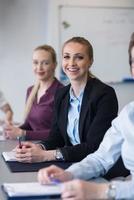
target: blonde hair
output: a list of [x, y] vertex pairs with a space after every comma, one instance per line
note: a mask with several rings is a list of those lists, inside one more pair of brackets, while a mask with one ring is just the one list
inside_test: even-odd
[[24, 121], [25, 121], [30, 111], [33, 104], [34, 100], [39, 88], [40, 84], [38, 81], [33, 87], [28, 98], [26, 102], [24, 113]]
[[[26, 102], [24, 113], [24, 121], [25, 121], [30, 111], [33, 104], [34, 100], [36, 96], [40, 86], [40, 82], [38, 80], [35, 85], [34, 85]], [[55, 65], [57, 64], [56, 53], [55, 51], [51, 46], [47, 45], [42, 45], [37, 47], [33, 50], [35, 51], [42, 50], [49, 52], [51, 55], [53, 63], [55, 63]]]

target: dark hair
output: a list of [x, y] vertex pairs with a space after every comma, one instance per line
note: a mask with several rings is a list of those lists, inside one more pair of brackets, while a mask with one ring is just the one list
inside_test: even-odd
[[128, 51], [129, 56], [129, 60], [130, 68], [132, 64], [132, 60], [131, 53], [132, 49], [134, 46], [134, 32], [133, 32], [130, 39]]
[[50, 46], [45, 44], [46, 45], [42, 45], [35, 48], [34, 51], [41, 50], [42, 50], [46, 51], [50, 53], [52, 57], [53, 63], [57, 64], [56, 52], [55, 51], [53, 48], [53, 47]]
[[88, 40], [83, 37], [72, 37], [72, 38], [66, 41], [63, 46], [62, 50], [63, 52], [63, 50], [66, 45], [67, 44], [71, 42], [78, 43], [79, 43], [86, 46], [87, 47], [87, 51], [89, 55], [89, 57], [93, 62], [93, 48], [91, 44]]

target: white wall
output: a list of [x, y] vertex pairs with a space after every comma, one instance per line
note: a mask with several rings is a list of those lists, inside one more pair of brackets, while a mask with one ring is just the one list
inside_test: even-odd
[[[50, 22], [54, 22], [53, 23], [49, 23], [49, 31], [50, 29], [52, 34], [51, 34], [49, 39], [53, 42], [53, 44], [56, 48], [60, 58], [61, 53], [62, 37], [61, 37], [63, 33], [62, 30], [61, 25], [62, 27], [61, 21], [60, 9], [61, 11], [63, 7], [71, 6], [72, 7], [77, 7], [75, 6], [82, 7], [100, 7], [123, 8], [127, 8], [134, 9], [134, 0], [89, 0], [54, 0], [56, 1], [51, 1], [49, 6], [50, 6], [52, 11], [51, 13]], [[124, 83], [111, 83], [115, 90], [116, 91], [119, 102], [119, 111], [130, 101], [134, 100], [134, 94], [132, 91], [134, 86], [133, 82], [132, 84]], [[75, 14], [74, 12], [72, 16], [70, 16], [71, 14], [69, 11], [68, 15], [73, 18], [71, 19], [75, 18]], [[129, 75], [129, 70], [128, 68], [126, 75], [126, 76]], [[126, 51], [126, 58], [128, 62], [127, 51], [126, 49]], [[52, 40], [52, 38], [57, 38], [56, 40]], [[129, 67], [129, 66], [127, 63], [127, 67]], [[115, 70], [120, 70], [119, 68]], [[117, 73], [119, 72], [117, 71], [116, 71]]]
[[48, 18], [47, 20], [48, 12], [48, 1], [46, 0], [0, 0], [0, 88], [4, 91], [5, 95], [11, 104], [13, 108], [15, 116], [15, 120], [19, 121], [22, 119], [24, 107], [25, 97], [27, 87], [33, 83], [34, 77], [32, 71], [32, 67], [31, 63], [32, 59], [32, 52], [35, 47], [41, 44], [47, 43], [47, 24]]
[[122, 110], [125, 105], [132, 101], [134, 101], [134, 91], [133, 93], [134, 87], [134, 83], [132, 82], [121, 82], [119, 83], [110, 83], [109, 85], [113, 87], [114, 88], [118, 99], [119, 105], [119, 113]]

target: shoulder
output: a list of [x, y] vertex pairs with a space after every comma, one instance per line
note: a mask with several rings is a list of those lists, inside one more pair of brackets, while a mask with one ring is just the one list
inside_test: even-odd
[[30, 92], [31, 94], [32, 89], [34, 86], [33, 84], [31, 87], [30, 85], [27, 89], [27, 96], [29, 96]]
[[134, 101], [132, 102], [131, 102], [125, 106], [124, 107], [119, 114], [118, 117], [113, 120], [112, 125], [113, 126], [117, 128], [117, 126], [119, 130], [123, 130], [122, 134], [123, 132], [126, 136], [127, 133], [127, 137], [131, 135], [131, 131], [133, 135], [133, 132], [132, 131], [134, 127]]
[[[129, 103], [125, 106], [124, 107], [121, 111], [119, 115], [120, 116], [126, 116], [124, 115], [128, 116], [134, 116], [134, 101], [133, 101]], [[134, 118], [134, 117], [133, 117], [133, 118]]]
[[112, 87], [106, 84], [100, 80], [96, 78], [93, 78], [88, 81], [86, 86], [87, 90], [93, 91], [92, 92], [93, 94], [99, 96], [97, 95], [108, 94], [116, 96], [115, 91]]
[[105, 89], [114, 90], [112, 87], [107, 84], [96, 78], [91, 79], [92, 82], [94, 87], [96, 88]]
[[56, 77], [52, 85], [52, 87], [56, 89], [63, 88], [64, 86]]
[[70, 87], [70, 83], [69, 85], [61, 87], [56, 94], [55, 99], [64, 99], [69, 93]]

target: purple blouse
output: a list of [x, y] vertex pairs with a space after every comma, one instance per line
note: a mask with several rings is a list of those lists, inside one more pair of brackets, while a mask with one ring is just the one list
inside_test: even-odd
[[[37, 98], [35, 98], [35, 99], [32, 106], [30, 111], [25, 122], [19, 127], [21, 128], [25, 130], [26, 130], [26, 135], [25, 139], [28, 140], [41, 140], [46, 139], [49, 135], [52, 123], [53, 110], [54, 104], [54, 98], [55, 94], [59, 88], [63, 87], [63, 85], [56, 79], [55, 79], [51, 86], [50, 86], [46, 92], [40, 99], [39, 103], [37, 103]], [[33, 86], [27, 89], [27, 96], [28, 97]]]

